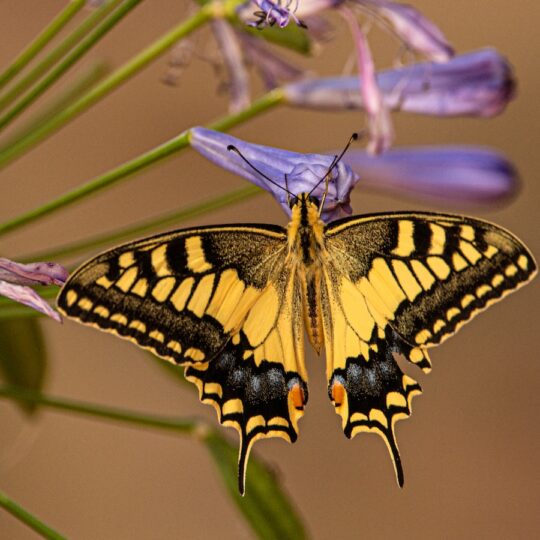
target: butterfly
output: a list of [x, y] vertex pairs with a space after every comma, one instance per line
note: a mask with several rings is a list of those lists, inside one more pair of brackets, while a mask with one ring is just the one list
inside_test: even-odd
[[126, 339], [172, 363], [185, 366], [185, 377], [197, 385], [201, 401], [215, 406], [221, 424], [234, 427], [239, 433], [239, 490], [243, 494], [248, 456], [253, 443], [261, 438], [280, 437], [292, 442], [297, 439], [298, 425], [308, 399], [307, 375], [304, 363], [304, 331], [318, 354], [325, 348], [328, 395], [341, 419], [345, 435], [350, 438], [361, 432], [375, 432], [384, 439], [392, 458], [398, 483], [403, 486], [403, 470], [394, 431], [396, 421], [410, 416], [412, 398], [422, 392], [419, 383], [401, 370], [393, 354], [398, 353], [427, 373], [432, 368], [427, 350], [445, 340], [479, 312], [532, 279], [537, 269], [531, 253], [513, 234], [495, 225], [473, 218], [434, 213], [403, 212], [352, 216], [325, 225], [320, 218], [321, 202], [306, 192], [291, 199], [291, 219], [287, 227], [262, 224], [224, 225], [177, 230], [121, 245], [89, 260], [71, 275], [58, 296], [58, 310], [68, 317]]

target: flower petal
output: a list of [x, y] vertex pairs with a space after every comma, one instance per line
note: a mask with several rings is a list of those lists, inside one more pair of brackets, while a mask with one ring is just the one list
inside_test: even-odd
[[348, 8], [343, 7], [341, 11], [344, 15], [348, 23], [355, 42], [358, 57], [357, 61], [361, 77], [358, 82], [364, 108], [368, 118], [369, 130], [369, 139], [368, 150], [374, 154], [381, 153], [390, 147], [394, 137], [394, 133], [390, 115], [377, 81], [374, 64], [369, 45], [364, 33]]
[[0, 258], [0, 281], [4, 281], [9, 283], [23, 285], [55, 285], [62, 286], [68, 277], [68, 272], [64, 267], [56, 263], [40, 262], [25, 264], [17, 263], [5, 258]]
[[52, 318], [58, 322], [62, 322], [61, 317], [54, 309], [32, 289], [29, 287], [6, 282], [0, 280], [0, 295], [7, 297], [15, 301], [28, 306]]
[[[198, 127], [190, 130], [190, 139], [192, 147], [205, 157], [220, 166], [243, 177], [258, 186], [270, 192], [286, 212], [290, 215], [285, 184], [291, 193], [296, 194], [310, 191], [319, 183], [312, 193], [316, 197], [321, 198], [325, 188], [324, 178], [333, 160], [331, 156], [319, 154], [303, 154], [245, 142], [229, 135], [204, 128]], [[351, 212], [349, 201], [350, 192], [358, 180], [358, 176], [341, 161], [333, 169], [324, 208], [321, 216], [323, 220], [328, 222]], [[235, 153], [227, 150], [229, 145], [236, 146], [247, 160], [271, 181], [259, 174]]]
[[372, 9], [389, 21], [394, 31], [407, 47], [426, 56], [430, 61], [443, 62], [449, 60], [455, 52], [441, 30], [418, 10], [412, 6], [395, 2], [383, 0], [355, 0], [362, 5]]
[[496, 205], [506, 201], [516, 194], [519, 184], [517, 171], [509, 160], [500, 153], [486, 148], [469, 146], [394, 148], [376, 157], [360, 151], [352, 150], [345, 155], [344, 159], [361, 178], [361, 186], [408, 197], [421, 198], [446, 203], [463, 205]]
[[305, 70], [295, 65], [286, 59], [273, 52], [264, 41], [246, 33], [239, 33], [237, 37], [241, 40], [243, 51], [249, 62], [259, 73], [267, 89], [272, 89], [278, 86], [283, 82], [288, 82], [300, 79], [307, 74]]
[[222, 19], [216, 18], [211, 23], [211, 28], [220, 50], [228, 76], [228, 90], [231, 98], [229, 108], [231, 113], [237, 112], [247, 107], [250, 102], [249, 77], [244, 62], [240, 44], [234, 31], [230, 24], [226, 21]]
[[[385, 103], [390, 109], [421, 114], [446, 117], [459, 116], [476, 116], [487, 117], [494, 116], [503, 111], [509, 101], [513, 98], [515, 82], [511, 67], [506, 59], [493, 49], [483, 49], [474, 52], [457, 56], [443, 64], [430, 62], [414, 64], [403, 68], [384, 71], [377, 75], [378, 85], [384, 95]], [[287, 103], [297, 106], [332, 110], [364, 108], [364, 101], [358, 86], [358, 77], [317, 78], [283, 86]]]

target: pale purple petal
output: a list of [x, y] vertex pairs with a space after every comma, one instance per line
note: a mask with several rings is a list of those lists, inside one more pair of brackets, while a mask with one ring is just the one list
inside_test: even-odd
[[383, 0], [353, 0], [365, 7], [374, 11], [389, 21], [395, 33], [409, 49], [422, 54], [432, 61], [443, 62], [448, 60], [455, 54], [452, 47], [442, 32], [432, 21], [427, 18], [418, 10], [412, 6], [395, 2]]
[[25, 264], [17, 263], [5, 258], [0, 258], [0, 280], [14, 284], [25, 285], [55, 285], [62, 286], [68, 277], [68, 272], [64, 267], [56, 263], [40, 262]]
[[344, 156], [344, 160], [361, 178], [360, 187], [366, 187], [400, 196], [404, 195], [411, 198], [422, 198], [441, 203], [463, 206], [494, 205], [507, 201], [515, 195], [519, 186], [518, 174], [512, 163], [499, 152], [485, 148], [469, 146], [424, 147], [394, 148], [376, 157], [372, 156], [365, 152], [351, 150]]
[[[332, 157], [319, 154], [303, 154], [245, 142], [229, 135], [204, 128], [198, 127], [190, 130], [190, 138], [191, 146], [208, 159], [220, 166], [246, 179], [271, 193], [290, 216], [290, 209], [287, 203], [287, 195], [285, 190], [269, 182], [249, 166], [235, 153], [226, 149], [230, 145], [236, 146], [252, 164], [269, 178], [281, 186], [285, 187], [285, 176], [287, 176], [287, 187], [294, 195], [311, 190], [326, 174], [332, 162]], [[350, 192], [358, 180], [357, 175], [341, 161], [333, 169], [328, 193], [321, 216], [323, 220], [328, 222], [351, 212], [349, 201]], [[325, 188], [324, 181], [312, 192], [315, 197], [321, 198]]]
[[368, 118], [369, 130], [369, 139], [368, 150], [374, 154], [379, 154], [390, 147], [393, 139], [393, 128], [389, 112], [377, 83], [374, 64], [368, 42], [358, 23], [354, 18], [352, 13], [345, 6], [341, 10], [348, 23], [355, 42], [358, 58], [357, 60], [361, 77], [358, 82], [364, 108]]
[[228, 89], [230, 96], [230, 104], [229, 109], [232, 113], [237, 112], [245, 108], [250, 104], [249, 77], [244, 62], [241, 47], [236, 35], [233, 29], [229, 23], [222, 19], [217, 18], [211, 21], [211, 27], [224, 62], [228, 77]]
[[[474, 116], [489, 117], [501, 113], [514, 95], [515, 82], [511, 66], [506, 59], [493, 49], [483, 49], [470, 53], [456, 56], [446, 63], [418, 63], [403, 68], [389, 70], [378, 73], [377, 78], [378, 85], [384, 96], [385, 103], [390, 109], [421, 114], [447, 117], [458, 116]], [[358, 109], [364, 108], [364, 102], [358, 84], [358, 77], [338, 77], [308, 80], [286, 85], [284, 91], [287, 103], [297, 106], [331, 110]]]
[[62, 322], [59, 314], [51, 308], [52, 307], [32, 289], [28, 287], [0, 281], [0, 296], [4, 296], [24, 305], [28, 306], [52, 318], [58, 322]]
[[240, 39], [244, 53], [249, 61], [259, 73], [267, 89], [272, 89], [286, 82], [297, 80], [306, 75], [306, 71], [294, 65], [284, 58], [274, 53], [263, 40], [254, 37], [244, 32], [240, 33], [236, 36]]
[[311, 16], [320, 14], [328, 9], [336, 8], [344, 4], [346, 0], [300, 0], [299, 3], [298, 9], [296, 13], [298, 17], [305, 18]]

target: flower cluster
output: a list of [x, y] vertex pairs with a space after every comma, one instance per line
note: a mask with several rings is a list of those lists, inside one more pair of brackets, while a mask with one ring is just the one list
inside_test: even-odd
[[[326, 189], [325, 205], [321, 212], [322, 220], [329, 222], [351, 212], [350, 197], [352, 189], [358, 184], [368, 188], [397, 192], [401, 195], [438, 199], [443, 192], [446, 203], [471, 204], [493, 204], [509, 198], [516, 192], [518, 183], [516, 170], [505, 157], [493, 150], [475, 147], [391, 148], [394, 137], [391, 115], [394, 111], [442, 117], [470, 116], [491, 117], [502, 112], [514, 95], [514, 76], [509, 62], [493, 48], [457, 55], [440, 29], [412, 6], [387, 0], [253, 0], [257, 6], [256, 21], [252, 16], [253, 8], [246, 4], [234, 4], [234, 16], [214, 17], [210, 24], [228, 74], [232, 112], [246, 109], [251, 102], [247, 64], [255, 65], [268, 87], [280, 86], [281, 97], [288, 106], [324, 110], [361, 110], [367, 115], [368, 151], [350, 150], [341, 161], [334, 163], [335, 154], [304, 154], [245, 142], [225, 134], [202, 128], [192, 128], [189, 133], [191, 146], [213, 162], [269, 191], [288, 214], [288, 194], [312, 190], [320, 199]], [[339, 13], [346, 21], [353, 36], [358, 59], [359, 75], [305, 78], [305, 72], [271, 50], [259, 32], [253, 33], [252, 27], [276, 26], [283, 44], [292, 48], [289, 21], [301, 26], [307, 21], [306, 37], [316, 39], [324, 25], [324, 16], [331, 11]], [[0, 258], [0, 294], [30, 306], [58, 320], [60, 316], [28, 285], [49, 284], [61, 285], [68, 275], [63, 267], [50, 263], [20, 264]], [[393, 69], [377, 71], [361, 21], [375, 21], [393, 34], [404, 48], [420, 58], [415, 62]], [[228, 150], [233, 145], [241, 155]]]

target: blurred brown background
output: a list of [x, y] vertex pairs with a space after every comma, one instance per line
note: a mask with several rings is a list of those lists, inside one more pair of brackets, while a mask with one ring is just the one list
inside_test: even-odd
[[[294, 447], [276, 439], [256, 444], [255, 451], [276, 468], [314, 538], [532, 538], [538, 534], [540, 428], [538, 424], [540, 362], [538, 352], [539, 280], [486, 312], [432, 354], [435, 370], [427, 377], [419, 375], [425, 394], [415, 400], [412, 419], [398, 424], [397, 435], [405, 470], [405, 489], [397, 489], [387, 449], [379, 437], [361, 435], [350, 442], [344, 436], [326, 395], [323, 359], [309, 353], [310, 402]], [[30, 422], [8, 401], [0, 402], [2, 441], [0, 452], [0, 488], [68, 537], [85, 539], [152, 538], [249, 538], [251, 533], [228, 498], [204, 448], [187, 438], [44, 410]], [[174, 89], [161, 83], [168, 61], [167, 54], [140, 75], [1, 174], [0, 221], [34, 207], [164, 141], [188, 127], [211, 120], [225, 111], [226, 97], [215, 95], [218, 83], [209, 64], [195, 59]], [[524, 240], [536, 255], [540, 255], [538, 149], [540, 122], [537, 24], [539, 12], [537, 1], [473, 0], [418, 0], [413, 3], [440, 25], [460, 53], [491, 44], [510, 58], [519, 79], [519, 97], [502, 117], [489, 121], [466, 119], [447, 121], [405, 115], [396, 117], [398, 144], [459, 143], [487, 144], [503, 150], [519, 166], [524, 186], [518, 198], [504, 209], [475, 213], [509, 228]], [[130, 344], [71, 322], [60, 325], [43, 320], [50, 360], [46, 391], [54, 395], [160, 414], [204, 417], [216, 424], [215, 413]], [[244, 184], [188, 151], [91, 199], [3, 238], [1, 253], [14, 257], [130, 224]], [[322, 151], [341, 146], [352, 131], [363, 127], [360, 113], [331, 114], [280, 109], [234, 130], [233, 134], [254, 142], [304, 151]], [[142, 4], [84, 60], [83, 65], [104, 57], [116, 67], [188, 14], [185, 4], [177, 0], [150, 0]], [[65, 4], [63, 0], [0, 2], [0, 66], [6, 64]], [[268, 197], [260, 197], [186, 224], [255, 221], [285, 223], [284, 214]], [[340, 72], [352, 45], [343, 22], [336, 20], [336, 39], [307, 64], [327, 74]], [[352, 195], [355, 212], [436, 207], [357, 191]], [[1, 510], [0, 537], [30, 539], [35, 534]], [[384, 67], [397, 48], [383, 33], [374, 30], [372, 44]], [[198, 36], [198, 48], [209, 41], [208, 33]]]

